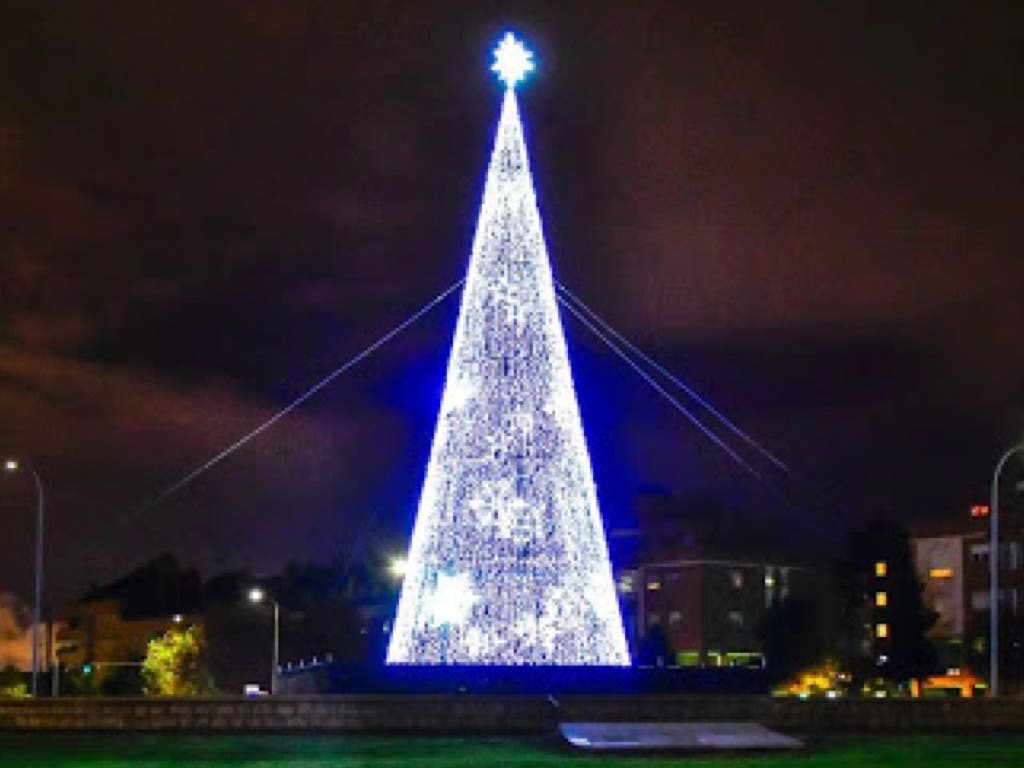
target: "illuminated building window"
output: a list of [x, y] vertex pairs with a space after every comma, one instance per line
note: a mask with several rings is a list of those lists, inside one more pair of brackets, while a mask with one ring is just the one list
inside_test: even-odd
[[975, 518], [988, 517], [990, 513], [990, 507], [987, 505], [973, 505], [970, 510], [970, 515]]
[[765, 597], [765, 606], [770, 607], [774, 601], [775, 597], [775, 591], [776, 579], [773, 568], [769, 567], [765, 569], [764, 581]]
[[738, 589], [742, 589], [743, 585], [743, 572], [740, 570], [734, 570], [730, 572], [730, 581], [733, 588]]
[[953, 577], [953, 569], [946, 567], [938, 567], [929, 569], [929, 577], [935, 579], [948, 579]]
[[668, 620], [669, 626], [676, 626], [681, 623], [681, 612], [677, 611], [670, 611], [668, 616]]
[[889, 629], [888, 624], [884, 623], [878, 623], [875, 628], [875, 633], [876, 637], [881, 639], [888, 638], [889, 634]]
[[878, 607], [883, 607], [887, 606], [887, 593], [883, 591], [878, 591], [875, 595], [875, 605]]
[[676, 654], [677, 663], [679, 666], [694, 667], [700, 666], [701, 660], [701, 655], [699, 651], [683, 651]]
[[887, 563], [884, 561], [877, 561], [875, 564], [875, 573], [876, 577], [885, 577], [887, 574]]
[[661, 588], [661, 584], [660, 580], [656, 579], [652, 579], [647, 582], [647, 591], [656, 591]]

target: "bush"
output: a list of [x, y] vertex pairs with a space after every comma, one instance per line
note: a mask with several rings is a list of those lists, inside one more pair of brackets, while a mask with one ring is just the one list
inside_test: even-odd
[[0, 671], [0, 698], [8, 697], [19, 698], [28, 697], [28, 683], [26, 678], [26, 674], [17, 669], [12, 666], [9, 666]]
[[141, 672], [144, 692], [148, 695], [165, 696], [194, 696], [212, 693], [214, 689], [207, 667], [205, 634], [200, 626], [190, 626], [185, 630], [174, 628], [149, 642]]

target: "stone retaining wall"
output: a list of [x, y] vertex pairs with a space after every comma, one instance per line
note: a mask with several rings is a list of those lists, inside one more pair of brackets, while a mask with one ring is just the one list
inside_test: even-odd
[[801, 700], [738, 696], [575, 696], [552, 699], [539, 696], [424, 695], [363, 695], [347, 696], [246, 699], [112, 699], [0, 700], [0, 730], [76, 731], [289, 732], [522, 733], [540, 734], [551, 731], [559, 720], [592, 721], [646, 721], [749, 720], [790, 733], [805, 734], [971, 730], [998, 731], [1024, 730], [1024, 700]]
[[560, 700], [562, 719], [581, 721], [638, 721], [748, 720], [787, 732], [804, 734], [858, 732], [918, 732], [960, 730], [980, 730], [1001, 731], [1024, 730], [1024, 699], [885, 699], [806, 700], [763, 697], [668, 696], [592, 697], [567, 697]]

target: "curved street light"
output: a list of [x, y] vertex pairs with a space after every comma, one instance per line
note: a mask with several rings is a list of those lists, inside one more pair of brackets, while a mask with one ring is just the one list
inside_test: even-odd
[[24, 465], [16, 459], [10, 457], [4, 461], [4, 470], [11, 473], [24, 469], [30, 473], [34, 481], [37, 497], [37, 512], [35, 554], [35, 591], [32, 628], [31, 627], [32, 655], [31, 691], [33, 696], [38, 696], [38, 680], [40, 668], [39, 658], [41, 611], [41, 598], [43, 586], [43, 541], [44, 519], [44, 493], [42, 481], [36, 469], [29, 463]]
[[252, 587], [248, 593], [248, 600], [254, 604], [259, 604], [267, 600], [272, 604], [273, 612], [273, 635], [270, 689], [271, 695], [276, 695], [279, 663], [280, 645], [280, 607], [278, 602], [261, 587]]
[[999, 573], [998, 569], [999, 551], [999, 481], [1004, 466], [1015, 453], [1024, 452], [1024, 441], [1008, 449], [999, 460], [995, 468], [991, 485], [990, 502], [991, 507], [989, 556], [990, 576], [990, 689], [993, 697], [999, 696], [999, 642], [998, 627], [999, 621], [998, 588]]

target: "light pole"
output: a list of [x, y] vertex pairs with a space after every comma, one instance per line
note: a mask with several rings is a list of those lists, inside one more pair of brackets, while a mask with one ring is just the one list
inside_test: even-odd
[[999, 696], [999, 666], [998, 605], [999, 515], [999, 482], [1001, 473], [1006, 463], [1015, 453], [1024, 451], [1024, 441], [1010, 448], [1002, 455], [995, 468], [991, 485], [990, 506], [991, 510], [990, 523], [990, 549], [989, 553], [990, 581], [990, 680], [992, 697]]
[[[43, 542], [44, 520], [44, 491], [40, 476], [36, 470], [30, 463], [24, 467], [30, 473], [34, 480], [37, 497], [37, 513], [35, 547], [35, 591], [32, 629], [31, 627], [32, 657], [31, 690], [33, 696], [38, 696], [38, 680], [40, 668], [39, 657], [41, 610], [41, 600], [43, 585]], [[4, 469], [9, 472], [18, 472], [22, 467], [17, 459], [9, 458], [4, 461]]]
[[273, 629], [272, 660], [270, 686], [271, 695], [277, 695], [277, 682], [279, 663], [280, 635], [279, 629], [280, 625], [279, 617], [280, 609], [278, 602], [270, 596], [260, 587], [254, 587], [249, 590], [248, 596], [251, 603], [258, 604], [267, 599], [271, 602], [273, 613]]

